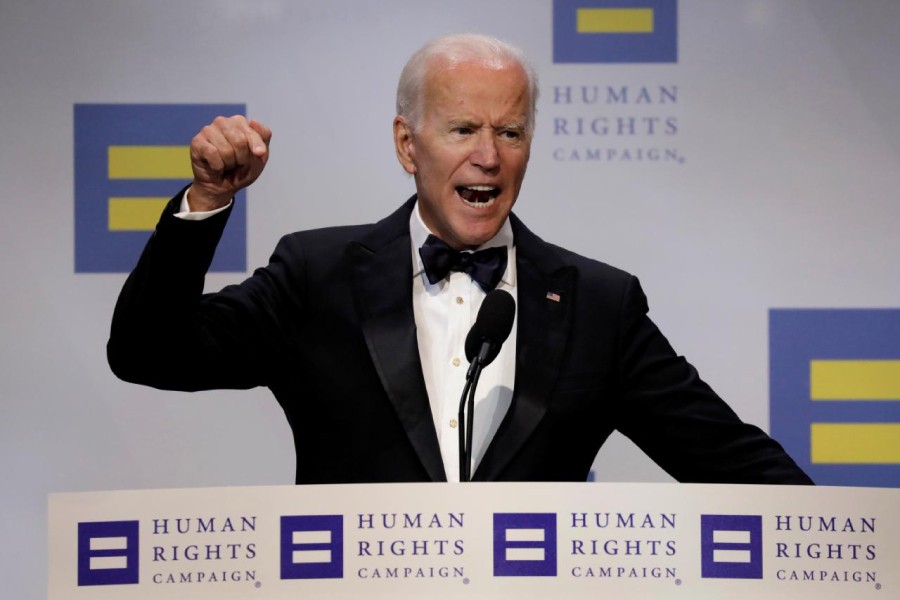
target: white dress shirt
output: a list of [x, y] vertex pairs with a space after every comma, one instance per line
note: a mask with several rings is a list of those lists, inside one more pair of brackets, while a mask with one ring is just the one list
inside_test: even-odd
[[[465, 338], [475, 321], [482, 302], [486, 294], [466, 273], [452, 272], [443, 280], [432, 285], [427, 280], [419, 251], [430, 232], [422, 220], [417, 203], [410, 217], [411, 250], [413, 254], [413, 305], [419, 351], [426, 387], [448, 481], [459, 481], [458, 408], [469, 364], [464, 351]], [[516, 321], [496, 360], [483, 369], [476, 392], [472, 457], [472, 474], [479, 463], [505, 415], [511, 401], [515, 376]], [[506, 290], [516, 299], [516, 256], [511, 225], [507, 220], [494, 238], [477, 249], [506, 245], [508, 252], [507, 268], [497, 288]]]

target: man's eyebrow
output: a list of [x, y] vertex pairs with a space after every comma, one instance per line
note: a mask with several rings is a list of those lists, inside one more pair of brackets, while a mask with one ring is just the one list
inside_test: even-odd
[[448, 122], [448, 124], [451, 128], [464, 127], [476, 127], [478, 126], [473, 120], [469, 119], [453, 119]]
[[[471, 128], [480, 128], [482, 124], [470, 119], [451, 119], [448, 123], [448, 128], [456, 128], [460, 127]], [[509, 130], [524, 131], [526, 126], [524, 121], [511, 121], [513, 122], [501, 123], [492, 127], [497, 130]]]

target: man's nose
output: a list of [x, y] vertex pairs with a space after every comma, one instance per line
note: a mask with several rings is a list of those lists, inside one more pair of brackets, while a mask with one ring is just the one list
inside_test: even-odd
[[496, 141], [492, 131], [480, 131], [476, 138], [475, 147], [470, 157], [470, 162], [484, 170], [491, 170], [496, 169], [499, 165], [499, 155]]

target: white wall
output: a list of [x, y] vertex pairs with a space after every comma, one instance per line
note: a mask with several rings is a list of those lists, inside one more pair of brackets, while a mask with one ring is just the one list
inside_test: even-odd
[[[3, 596], [22, 600], [44, 598], [46, 496], [55, 491], [292, 483], [293, 449], [288, 426], [267, 391], [178, 394], [131, 386], [115, 379], [106, 367], [105, 344], [111, 312], [125, 274], [75, 274], [73, 264], [73, 103], [246, 103], [249, 113], [275, 130], [269, 168], [249, 193], [248, 264], [263, 264], [279, 236], [287, 230], [377, 220], [414, 190], [395, 160], [390, 135], [395, 83], [406, 57], [430, 37], [450, 32], [482, 30], [522, 46], [540, 71], [542, 96], [530, 168], [516, 211], [540, 236], [638, 274], [650, 299], [652, 316], [674, 344], [745, 419], [768, 428], [768, 310], [773, 307], [897, 307], [900, 294], [897, 191], [900, 181], [900, 3], [884, 0], [759, 0], [745, 1], [683, 0], [679, 4], [679, 61], [675, 64], [552, 64], [552, 3], [535, 0], [458, 0], [454, 2], [233, 0], [183, 2], [4, 0], [0, 5], [0, 181], [4, 216], [0, 221], [2, 342], [0, 420], [0, 479], [4, 487], [0, 527]], [[554, 134], [554, 118], [596, 115], [675, 117], [678, 134], [574, 139]], [[584, 106], [554, 104], [556, 86], [677, 86], [676, 104]], [[606, 480], [665, 480], [667, 476], [620, 438], [603, 449], [597, 464], [598, 478]], [[591, 147], [620, 149], [631, 145], [674, 147], [685, 162], [560, 162], [553, 152]], [[210, 275], [209, 289], [240, 279], [242, 275]]]

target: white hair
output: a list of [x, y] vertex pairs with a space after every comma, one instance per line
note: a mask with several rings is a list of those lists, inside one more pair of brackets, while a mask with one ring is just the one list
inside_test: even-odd
[[494, 37], [480, 34], [457, 34], [437, 38], [429, 42], [410, 57], [400, 76], [397, 92], [397, 114], [405, 118], [416, 131], [421, 125], [425, 80], [430, 68], [438, 61], [447, 66], [452, 66], [466, 62], [477, 61], [497, 68], [511, 64], [519, 65], [525, 73], [529, 89], [529, 110], [527, 116], [526, 131], [530, 137], [533, 133], [538, 95], [538, 82], [536, 73], [521, 50], [510, 44]]

